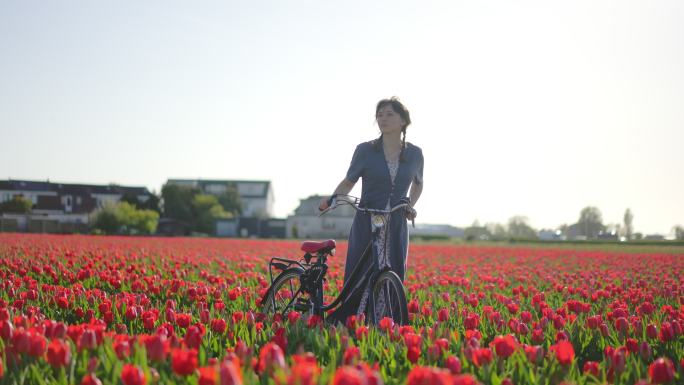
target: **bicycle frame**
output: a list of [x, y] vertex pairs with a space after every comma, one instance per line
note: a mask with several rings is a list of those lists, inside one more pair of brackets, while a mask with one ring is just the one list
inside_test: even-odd
[[[305, 263], [303, 264], [299, 261], [276, 257], [271, 258], [269, 265], [269, 276], [272, 284], [262, 299], [262, 304], [269, 295], [275, 281], [271, 268], [275, 267], [282, 270], [281, 274], [294, 267], [302, 270], [300, 277], [300, 283], [292, 298], [282, 311], [283, 315], [292, 308], [294, 302], [303, 291], [310, 295], [308, 307], [315, 314], [324, 317], [326, 312], [335, 308], [342, 302], [348, 300], [357, 289], [362, 290], [380, 274], [391, 269], [388, 265], [381, 268], [377, 260], [372, 269], [361, 271], [373, 254], [374, 241], [379, 231], [379, 226], [373, 229], [373, 234], [360, 259], [357, 263], [348, 279], [335, 299], [327, 305], [323, 303], [323, 279], [328, 269], [326, 253], [320, 253], [316, 255], [317, 259], [313, 264], [309, 263], [314, 256], [308, 253], [304, 255]], [[356, 206], [359, 198], [355, 198], [355, 203], [344, 201], [357, 209], [368, 214], [374, 213], [385, 214], [389, 217], [392, 212], [408, 204], [404, 202], [390, 210], [361, 209]], [[308, 273], [320, 269], [320, 273], [315, 277], [309, 277]], [[389, 220], [382, 225], [389, 226]], [[384, 215], [382, 221], [386, 221]], [[327, 209], [321, 215], [328, 211]]]

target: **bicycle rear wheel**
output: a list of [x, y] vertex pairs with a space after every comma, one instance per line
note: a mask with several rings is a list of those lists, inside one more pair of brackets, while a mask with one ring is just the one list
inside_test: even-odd
[[269, 289], [261, 305], [262, 313], [271, 315], [279, 313], [285, 316], [289, 311], [296, 310], [302, 310], [295, 308], [299, 301], [304, 300], [303, 294], [300, 290], [301, 284], [300, 277], [303, 273], [302, 268], [291, 268], [282, 272], [275, 280]]
[[392, 319], [395, 324], [403, 325], [408, 324], [408, 312], [406, 296], [403, 284], [398, 275], [394, 271], [388, 270], [381, 273], [374, 282], [368, 306], [368, 312], [372, 323], [378, 325], [381, 319], [388, 317]]

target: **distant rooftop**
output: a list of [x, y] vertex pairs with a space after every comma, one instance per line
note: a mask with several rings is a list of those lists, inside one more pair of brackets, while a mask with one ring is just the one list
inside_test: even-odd
[[128, 186], [122, 186], [114, 184], [104, 185], [94, 185], [82, 184], [64, 183], [45, 181], [35, 181], [7, 179], [9, 180], [0, 180], [0, 190], [13, 191], [52, 191], [64, 194], [103, 194], [122, 195], [126, 193], [136, 195], [149, 195], [150, 193], [146, 187]]

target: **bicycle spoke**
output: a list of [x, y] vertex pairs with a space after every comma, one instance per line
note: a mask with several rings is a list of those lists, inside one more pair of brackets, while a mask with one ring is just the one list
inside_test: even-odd
[[390, 319], [391, 317], [394, 321], [394, 318], [392, 308], [392, 298], [394, 298], [390, 296], [389, 282], [390, 281], [386, 282], [386, 289], [387, 293], [385, 297], [386, 297], [386, 303], [385, 305], [389, 310]]

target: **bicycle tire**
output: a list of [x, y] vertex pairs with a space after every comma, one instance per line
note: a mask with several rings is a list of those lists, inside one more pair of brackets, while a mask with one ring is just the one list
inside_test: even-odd
[[[404, 286], [398, 275], [393, 270], [386, 270], [378, 275], [373, 285], [370, 295], [368, 306], [368, 311], [371, 321], [374, 325], [378, 325], [381, 319], [385, 317], [391, 317], [395, 324], [404, 325], [408, 324], [408, 311], [406, 295]], [[382, 301], [383, 291], [386, 303], [384, 307]], [[390, 306], [386, 306], [387, 302], [387, 296], [389, 299]]]
[[[285, 296], [288, 294], [287, 291], [281, 294], [281, 290], [286, 284], [290, 284], [289, 290], [289, 295], [293, 296], [301, 296], [301, 293], [297, 293], [300, 286], [299, 277], [305, 272], [300, 268], [290, 268], [283, 271], [275, 280], [269, 289], [261, 305], [261, 313], [273, 315], [279, 312], [284, 315], [286, 314], [284, 307], [288, 305], [286, 304], [293, 298]], [[279, 301], [279, 294], [287, 300], [288, 301]], [[296, 298], [295, 298], [291, 307], [293, 311]], [[281, 309], [278, 305], [282, 305]], [[285, 287], [286, 290], [289, 288]]]

